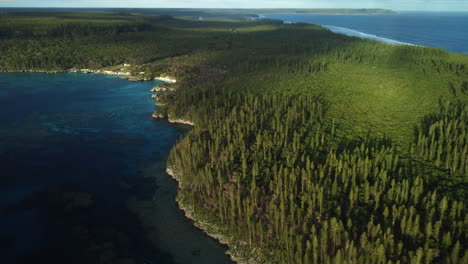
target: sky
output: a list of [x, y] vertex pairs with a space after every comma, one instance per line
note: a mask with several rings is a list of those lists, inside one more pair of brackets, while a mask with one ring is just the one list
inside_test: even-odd
[[0, 7], [119, 7], [142, 8], [382, 8], [394, 10], [410, 10], [433, 11], [468, 11], [468, 0], [0, 0]]

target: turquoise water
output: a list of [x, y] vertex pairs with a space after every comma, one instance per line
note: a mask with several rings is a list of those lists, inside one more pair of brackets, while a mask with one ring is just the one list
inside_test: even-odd
[[400, 12], [393, 14], [348, 15], [295, 14], [264, 14], [259, 17], [263, 17], [282, 20], [286, 23], [291, 23], [302, 22], [321, 25], [335, 32], [347, 35], [376, 40], [394, 44], [409, 44], [435, 47], [439, 47], [451, 52], [457, 52], [468, 53], [468, 12]]
[[175, 203], [177, 183], [165, 174], [166, 160], [171, 148], [191, 127], [170, 124], [164, 120], [154, 120], [151, 116], [154, 106], [149, 90], [159, 82], [132, 82], [109, 76], [62, 73], [56, 74], [30, 73], [0, 73], [0, 169], [1, 173], [0, 190], [0, 255], [2, 263], [118, 263], [123, 260], [131, 263], [230, 263], [223, 247], [197, 229], [186, 219]]

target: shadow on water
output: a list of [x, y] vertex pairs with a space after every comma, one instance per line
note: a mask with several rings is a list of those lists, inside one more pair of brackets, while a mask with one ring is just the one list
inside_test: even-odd
[[2, 263], [210, 263], [231, 263], [223, 247], [196, 229], [177, 207], [175, 200], [177, 186], [165, 172], [165, 164], [169, 151], [179, 138], [189, 130], [185, 127], [151, 119], [151, 113], [155, 105], [148, 90], [158, 82], [134, 83], [108, 76], [75, 74], [2, 74], [0, 76], [0, 104], [5, 108], [0, 114], [0, 169], [1, 173], [0, 192], [0, 255]]

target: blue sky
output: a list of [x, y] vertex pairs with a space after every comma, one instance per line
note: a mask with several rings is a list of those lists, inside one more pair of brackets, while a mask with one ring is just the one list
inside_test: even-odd
[[149, 7], [173, 7], [196, 8], [293, 8], [384, 8], [396, 10], [421, 10], [444, 11], [468, 11], [468, 0], [0, 0], [0, 7], [138, 7], [142, 8]]

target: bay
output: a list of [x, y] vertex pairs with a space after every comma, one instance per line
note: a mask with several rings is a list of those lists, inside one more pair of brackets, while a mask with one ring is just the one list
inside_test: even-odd
[[187, 133], [190, 127], [183, 125], [173, 125], [164, 120], [155, 120], [150, 116], [155, 107], [149, 90], [161, 82], [128, 82], [117, 77], [91, 74], [0, 73], [0, 254], [2, 263], [211, 263], [232, 263], [225, 253], [226, 248], [193, 226], [176, 204], [177, 183], [165, 173], [166, 161], [171, 148]]

